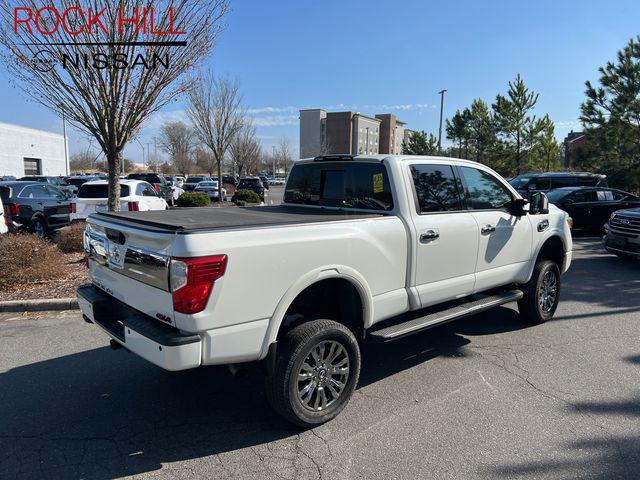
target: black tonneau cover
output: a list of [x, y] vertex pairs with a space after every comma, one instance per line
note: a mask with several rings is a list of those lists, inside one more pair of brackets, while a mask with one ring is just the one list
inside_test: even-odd
[[342, 211], [337, 209], [325, 209], [288, 206], [276, 206], [229, 208], [180, 208], [162, 211], [97, 213], [89, 216], [98, 220], [102, 219], [114, 223], [161, 231], [169, 231], [183, 233], [220, 229], [228, 229], [313, 223], [382, 217], [383, 214], [376, 213], [366, 214]]

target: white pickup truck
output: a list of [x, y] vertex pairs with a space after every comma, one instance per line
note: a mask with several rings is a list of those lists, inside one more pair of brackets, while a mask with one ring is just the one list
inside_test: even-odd
[[97, 213], [89, 217], [84, 237], [92, 283], [78, 288], [78, 298], [85, 320], [99, 326], [110, 336], [113, 348], [122, 346], [166, 370], [180, 370], [215, 364], [237, 365], [262, 360], [265, 367], [267, 398], [278, 413], [300, 426], [314, 426], [332, 419], [346, 406], [356, 386], [360, 370], [360, 342], [393, 340], [455, 319], [514, 301], [527, 322], [542, 323], [553, 316], [559, 301], [561, 276], [570, 266], [572, 246], [568, 215], [547, 202], [544, 194], [536, 193], [529, 204], [500, 176], [482, 164], [449, 158], [406, 156], [333, 156], [296, 161], [286, 184], [282, 206], [229, 209], [178, 209], [162, 212]]

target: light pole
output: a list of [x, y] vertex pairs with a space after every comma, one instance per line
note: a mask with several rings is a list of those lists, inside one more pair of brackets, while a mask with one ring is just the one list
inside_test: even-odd
[[438, 143], [438, 152], [440, 155], [441, 151], [441, 146], [442, 128], [443, 114], [444, 98], [445, 92], [448, 90], [444, 89], [439, 92], [439, 93], [441, 97], [440, 114], [439, 126]]
[[68, 150], [67, 136], [66, 129], [66, 117], [64, 113], [64, 111], [62, 115], [63, 125], [63, 129], [65, 157], [65, 168], [66, 174], [68, 177], [69, 173], [69, 169]]

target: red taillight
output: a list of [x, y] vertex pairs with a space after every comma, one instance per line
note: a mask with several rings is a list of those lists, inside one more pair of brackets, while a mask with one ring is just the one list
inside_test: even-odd
[[159, 192], [159, 187], [158, 185], [154, 185], [154, 190], [155, 188], [156, 193]]
[[4, 207], [7, 215], [15, 216], [19, 216], [20, 210], [20, 205], [16, 204], [8, 204]]
[[72, 215], [73, 214], [77, 213], [77, 209], [76, 204], [77, 203], [73, 202], [69, 204], [69, 211]]
[[215, 281], [223, 276], [226, 269], [227, 255], [215, 255], [213, 256], [186, 258], [171, 258], [171, 282], [174, 310], [179, 313], [194, 314], [202, 311], [206, 306]]
[[131, 211], [139, 211], [139, 202], [135, 201], [130, 201], [132, 202], [128, 202], [128, 210]]

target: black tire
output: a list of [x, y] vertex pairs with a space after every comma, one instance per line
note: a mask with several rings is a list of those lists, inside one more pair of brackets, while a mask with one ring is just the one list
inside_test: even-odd
[[[361, 359], [358, 343], [352, 332], [343, 325], [331, 320], [315, 320], [303, 324], [291, 330], [278, 343], [278, 351], [274, 370], [266, 377], [266, 387], [267, 399], [276, 412], [295, 425], [308, 428], [320, 425], [336, 417], [349, 402], [358, 381]], [[310, 362], [304, 363], [322, 346], [321, 357], [326, 356], [326, 361], [314, 362], [313, 368], [307, 368], [303, 366], [311, 367]], [[347, 374], [346, 378], [340, 373], [335, 373], [336, 362], [343, 364], [346, 356]], [[329, 361], [332, 353], [339, 348], [335, 345], [340, 345], [344, 352], [337, 356], [333, 364]], [[337, 376], [337, 385], [344, 384], [344, 388], [333, 398], [339, 387], [334, 383], [329, 383]], [[322, 402], [323, 398], [328, 406], [315, 410], [315, 403]], [[307, 401], [313, 405], [307, 404], [302, 396], [306, 397], [310, 389], [311, 393]], [[307, 379], [300, 380], [301, 375], [312, 375]], [[326, 348], [335, 348], [326, 353]], [[303, 394], [300, 389], [308, 392]], [[332, 397], [332, 402], [326, 401]], [[316, 385], [311, 388], [310, 384]]]
[[43, 238], [47, 236], [48, 230], [47, 226], [43, 219], [37, 217], [32, 219], [28, 227], [29, 232]]
[[[521, 315], [527, 322], [537, 324], [544, 323], [552, 318], [557, 308], [559, 301], [561, 289], [561, 281], [560, 270], [558, 266], [555, 262], [548, 260], [542, 260], [537, 262], [534, 268], [532, 276], [529, 282], [521, 287], [525, 296], [518, 301], [518, 308]], [[552, 276], [555, 287], [555, 294], [552, 301], [546, 291], [551, 292], [550, 286], [545, 287], [545, 283]]]

